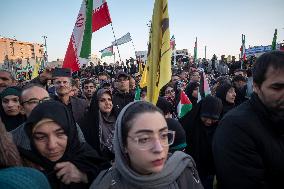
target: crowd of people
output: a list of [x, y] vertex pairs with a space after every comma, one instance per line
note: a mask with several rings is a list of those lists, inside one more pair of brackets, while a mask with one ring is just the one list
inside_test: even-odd
[[[9, 70], [0, 70], [0, 96], [1, 100], [0, 113], [0, 188], [53, 188], [57, 189], [74, 188], [108, 189], [113, 188], [162, 188], [193, 189], [198, 188], [211, 189], [215, 188], [222, 189], [280, 188], [284, 187], [282, 180], [284, 172], [284, 51], [272, 51], [262, 55], [258, 58], [244, 63], [233, 59], [229, 62], [222, 56], [220, 62], [213, 58], [210, 62], [205, 60], [197, 64], [180, 60], [172, 66], [172, 80], [160, 90], [160, 94], [156, 106], [146, 101], [147, 88], [140, 88], [139, 84], [141, 77], [140, 67], [131, 60], [126, 67], [122, 64], [115, 67], [106, 64], [90, 65], [73, 74], [69, 68], [47, 68], [36, 78], [30, 81], [18, 82]], [[178, 116], [178, 107], [182, 91], [186, 94], [193, 108], [182, 117]], [[204, 82], [208, 82], [211, 93], [207, 94], [203, 86]]]

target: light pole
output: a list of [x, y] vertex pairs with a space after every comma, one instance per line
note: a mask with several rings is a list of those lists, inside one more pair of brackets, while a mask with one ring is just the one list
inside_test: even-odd
[[46, 64], [48, 61], [47, 48], [47, 43], [46, 42], [47, 36], [42, 36], [44, 39], [45, 52], [44, 53], [44, 60]]

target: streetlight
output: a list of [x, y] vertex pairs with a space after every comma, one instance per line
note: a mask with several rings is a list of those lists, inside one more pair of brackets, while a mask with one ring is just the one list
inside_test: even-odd
[[47, 48], [47, 43], [46, 42], [47, 36], [42, 36], [44, 39], [44, 45], [45, 47], [44, 58], [46, 64], [48, 61]]

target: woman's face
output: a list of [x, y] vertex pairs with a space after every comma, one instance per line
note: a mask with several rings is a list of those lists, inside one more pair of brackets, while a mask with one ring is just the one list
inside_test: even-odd
[[60, 159], [64, 154], [67, 144], [67, 140], [68, 138], [63, 129], [56, 123], [52, 121], [48, 122], [46, 122], [41, 124], [34, 129], [33, 134], [33, 139], [35, 146], [40, 154], [44, 157], [54, 162]]
[[198, 87], [197, 87], [193, 90], [192, 95], [193, 97], [198, 98]]
[[165, 91], [165, 97], [171, 97], [173, 100], [175, 97], [175, 92], [173, 88], [171, 87], [167, 87]]
[[99, 108], [102, 113], [109, 113], [111, 112], [113, 107], [112, 100], [110, 95], [106, 93], [102, 94], [102, 95], [99, 100]]
[[230, 88], [227, 93], [226, 96], [226, 101], [232, 104], [235, 102], [236, 95], [235, 90], [234, 88]]
[[20, 112], [20, 106], [19, 97], [14, 95], [9, 95], [5, 96], [2, 100], [2, 105], [5, 113], [9, 116], [15, 116], [19, 114]]
[[[139, 173], [144, 175], [154, 173], [161, 172], [167, 159], [168, 151], [169, 150], [167, 133], [168, 131], [167, 124], [164, 117], [158, 112], [150, 113], [143, 113], [137, 116], [132, 120], [132, 124], [127, 136], [127, 144], [126, 151], [129, 157], [130, 161], [130, 165], [132, 169]], [[166, 144], [165, 141], [165, 136], [166, 138]]]

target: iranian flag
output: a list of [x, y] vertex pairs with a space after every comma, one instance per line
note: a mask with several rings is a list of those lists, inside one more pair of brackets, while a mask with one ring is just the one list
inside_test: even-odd
[[192, 103], [191, 102], [187, 96], [184, 91], [181, 90], [180, 95], [180, 100], [178, 105], [177, 108], [178, 117], [181, 118], [186, 115], [190, 110], [191, 112], [192, 107]]
[[79, 70], [80, 66], [87, 63], [91, 53], [91, 45], [92, 33], [109, 24], [111, 20], [106, 0], [83, 0], [79, 13], [77, 17], [73, 31], [71, 36], [62, 67], [65, 68], [70, 68], [73, 72]]

